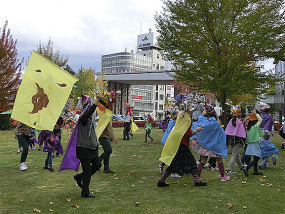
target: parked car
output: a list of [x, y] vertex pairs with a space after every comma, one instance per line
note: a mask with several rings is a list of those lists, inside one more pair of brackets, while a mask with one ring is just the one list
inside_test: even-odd
[[145, 121], [145, 119], [141, 116], [133, 116], [133, 120], [136, 121]]

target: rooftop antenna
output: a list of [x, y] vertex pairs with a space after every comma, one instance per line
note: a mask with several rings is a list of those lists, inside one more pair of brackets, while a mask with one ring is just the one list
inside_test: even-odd
[[151, 33], [151, 26], [149, 29], [149, 33]]

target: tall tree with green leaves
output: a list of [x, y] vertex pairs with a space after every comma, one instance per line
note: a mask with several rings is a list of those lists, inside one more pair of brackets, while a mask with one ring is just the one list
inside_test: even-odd
[[84, 94], [86, 94], [93, 98], [94, 96], [94, 91], [98, 92], [106, 86], [106, 82], [104, 81], [105, 77], [104, 74], [103, 76], [102, 74], [100, 78], [95, 78], [95, 72], [92, 68], [86, 69], [83, 67], [74, 75], [81, 81], [76, 82], [74, 87], [71, 93], [71, 98], [75, 100], [77, 103], [78, 99], [77, 98]]
[[60, 51], [59, 50], [55, 51], [53, 49], [53, 43], [51, 39], [51, 37], [46, 45], [45, 45], [41, 43], [41, 40], [37, 46], [37, 52], [39, 53], [57, 65], [70, 73], [70, 74], [75, 75], [75, 73], [72, 68], [68, 65], [68, 56], [66, 56], [60, 55]]
[[284, 31], [285, 33], [284, 10], [284, 1], [274, 0], [169, 0], [163, 0], [163, 11], [159, 14], [155, 14], [156, 27], [159, 34], [158, 39], [158, 44], [165, 52], [166, 59], [174, 62], [175, 70], [175, 79], [199, 90], [212, 92], [223, 106], [227, 99], [240, 94], [246, 94], [255, 97], [263, 93], [273, 84], [277, 81], [270, 71], [261, 72], [261, 67], [256, 65], [259, 62], [273, 57], [276, 61], [284, 59], [285, 44]]
[[13, 39], [8, 27], [7, 29], [8, 21], [6, 21], [2, 29], [0, 27], [0, 88], [1, 86], [0, 95], [0, 112], [5, 111], [12, 107], [9, 104], [14, 102], [18, 88], [21, 66], [22, 62], [23, 64], [23, 59], [19, 60], [17, 57], [18, 55], [16, 47], [17, 41]]

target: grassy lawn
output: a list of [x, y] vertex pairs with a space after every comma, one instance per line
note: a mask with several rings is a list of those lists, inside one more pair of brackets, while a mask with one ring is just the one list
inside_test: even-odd
[[[235, 164], [234, 170], [238, 171], [238, 175], [231, 175], [231, 180], [227, 182], [220, 182], [220, 175], [218, 171], [212, 172], [208, 169], [204, 169], [201, 176], [208, 186], [204, 187], [195, 187], [192, 175], [179, 178], [169, 178], [165, 181], [171, 185], [166, 188], [157, 188], [156, 184], [161, 176], [156, 169], [163, 146], [160, 141], [164, 132], [160, 129], [153, 129], [152, 136], [155, 140], [151, 143], [144, 143], [144, 130], [140, 129], [129, 141], [122, 141], [122, 128], [116, 128], [115, 133], [119, 141], [117, 145], [113, 143], [113, 153], [110, 160], [110, 168], [116, 171], [116, 174], [106, 174], [100, 171], [93, 176], [89, 187], [95, 195], [95, 199], [84, 199], [80, 197], [81, 188], [77, 187], [73, 177], [75, 172], [71, 170], [66, 170], [59, 173], [57, 172], [63, 156], [53, 158], [54, 173], [43, 169], [46, 153], [36, 150], [30, 151], [26, 162], [29, 168], [25, 171], [19, 171], [20, 154], [16, 153], [18, 144], [14, 137], [13, 131], [0, 131], [0, 167], [1, 171], [0, 178], [1, 182], [0, 191], [0, 213], [33, 213], [37, 211], [43, 213], [133, 213], [253, 213], [285, 213], [284, 199], [285, 195], [284, 163], [285, 150], [281, 150], [278, 155], [277, 165], [273, 166], [271, 160], [268, 164], [269, 169], [263, 170], [264, 176], [252, 176], [253, 169], [249, 170], [250, 175], [247, 179]], [[282, 140], [276, 131], [272, 141], [280, 150]], [[67, 146], [65, 130], [64, 129], [62, 143], [65, 150]], [[224, 162], [226, 168], [229, 161], [230, 156]], [[195, 154], [196, 160], [199, 157]]]

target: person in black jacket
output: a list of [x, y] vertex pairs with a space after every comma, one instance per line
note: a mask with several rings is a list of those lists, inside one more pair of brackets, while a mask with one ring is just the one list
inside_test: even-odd
[[81, 197], [86, 198], [94, 198], [95, 196], [90, 192], [89, 187], [91, 176], [99, 170], [101, 166], [100, 160], [98, 156], [98, 143], [96, 134], [95, 129], [96, 125], [93, 116], [92, 116], [97, 106], [97, 104], [99, 99], [98, 95], [94, 104], [92, 104], [91, 98], [84, 94], [82, 97], [83, 110], [78, 121], [78, 132], [76, 148], [76, 157], [80, 160], [83, 172], [74, 176], [74, 178], [77, 182], [77, 185], [82, 188]]

